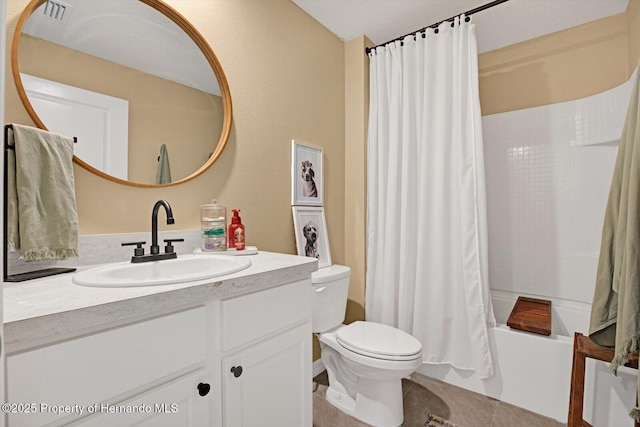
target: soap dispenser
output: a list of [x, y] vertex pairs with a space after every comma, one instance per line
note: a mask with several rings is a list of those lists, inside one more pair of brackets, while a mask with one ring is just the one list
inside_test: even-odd
[[229, 248], [234, 248], [237, 250], [245, 250], [245, 226], [241, 222], [241, 218], [239, 215], [240, 209], [233, 209], [233, 216], [231, 219], [231, 223], [228, 228]]
[[226, 251], [227, 247], [226, 230], [226, 207], [222, 205], [217, 204], [217, 200], [213, 199], [210, 204], [205, 204], [201, 205], [201, 237], [202, 243], [201, 247], [202, 251]]

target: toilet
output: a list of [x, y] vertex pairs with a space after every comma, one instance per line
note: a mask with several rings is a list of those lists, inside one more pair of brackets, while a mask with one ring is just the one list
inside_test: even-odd
[[411, 335], [398, 329], [379, 323], [359, 321], [346, 325], [342, 324], [345, 315], [350, 275], [350, 267], [334, 265], [329, 267], [322, 268], [312, 274], [312, 328], [319, 340], [321, 348], [321, 358], [329, 376], [329, 387], [326, 393], [326, 398], [331, 404], [357, 419], [376, 427], [399, 427], [404, 420], [401, 380], [418, 369], [422, 362], [422, 352], [421, 343]]

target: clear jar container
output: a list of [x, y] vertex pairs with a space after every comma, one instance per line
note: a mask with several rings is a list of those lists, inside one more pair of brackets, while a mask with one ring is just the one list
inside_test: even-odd
[[226, 221], [226, 207], [218, 204], [214, 198], [211, 204], [205, 204], [201, 205], [201, 247], [202, 251], [227, 251]]

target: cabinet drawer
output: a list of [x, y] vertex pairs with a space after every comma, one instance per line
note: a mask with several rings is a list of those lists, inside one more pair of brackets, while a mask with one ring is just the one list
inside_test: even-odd
[[311, 285], [310, 280], [305, 280], [238, 297], [221, 301], [222, 350], [227, 351], [259, 339], [296, 323], [311, 320]]
[[45, 404], [49, 407], [39, 407], [35, 414], [9, 414], [9, 425], [16, 426], [40, 425], [65, 417], [70, 414], [57, 414], [50, 409], [57, 405], [78, 405], [86, 407], [101, 402], [113, 403], [110, 399], [185, 368], [202, 363], [206, 359], [207, 343], [207, 319], [205, 306], [188, 310], [51, 345], [7, 357], [7, 402]]

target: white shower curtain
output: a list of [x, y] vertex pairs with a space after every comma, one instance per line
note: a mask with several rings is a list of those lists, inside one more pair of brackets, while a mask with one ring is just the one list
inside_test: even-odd
[[388, 324], [409, 332], [422, 342], [424, 363], [449, 364], [457, 368], [473, 370], [482, 378], [493, 374], [487, 327], [495, 324], [488, 283], [487, 236], [483, 147], [478, 87], [477, 51], [474, 25], [456, 17], [453, 29], [450, 23], [441, 23], [436, 34], [432, 28], [416, 40], [411, 36], [376, 49], [370, 55], [370, 106], [368, 160], [368, 192], [366, 320]]

